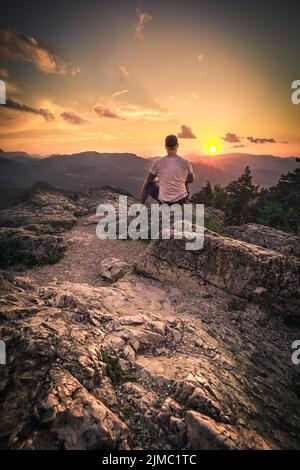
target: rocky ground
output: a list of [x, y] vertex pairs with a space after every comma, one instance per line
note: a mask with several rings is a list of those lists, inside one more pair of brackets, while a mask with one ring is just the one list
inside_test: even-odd
[[[292, 363], [292, 342], [300, 338], [300, 328], [297, 312], [299, 289], [299, 261], [296, 255], [274, 250], [276, 234], [272, 233], [272, 250], [253, 242], [230, 239], [207, 232], [204, 247], [200, 252], [186, 252], [180, 240], [166, 241], [98, 240], [95, 231], [95, 206], [101, 202], [117, 203], [118, 194], [111, 189], [82, 192], [76, 196], [36, 194], [21, 206], [4, 211], [0, 215], [2, 238], [7, 245], [9, 231], [15, 230], [20, 255], [17, 265], [12, 263], [9, 256], [2, 258], [0, 320], [0, 337], [7, 345], [7, 365], [0, 366], [0, 447], [16, 449], [187, 449], [274, 449], [300, 448], [300, 384], [299, 367]], [[61, 254], [55, 265], [33, 262], [49, 257], [49, 245]], [[20, 258], [26, 263], [20, 268]], [[33, 246], [37, 254], [32, 258]]]

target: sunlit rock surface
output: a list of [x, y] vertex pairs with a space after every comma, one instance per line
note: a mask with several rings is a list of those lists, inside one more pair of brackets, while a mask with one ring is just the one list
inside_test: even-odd
[[[68, 196], [50, 196], [57, 207], [52, 209], [47, 195], [37, 197], [39, 201], [48, 201], [35, 225], [48, 228], [42, 234], [52, 240], [59, 236], [65, 247], [64, 255], [56, 265], [2, 269], [0, 277], [0, 338], [6, 343], [7, 365], [0, 365], [0, 447], [6, 449], [295, 449], [300, 449], [299, 367], [292, 362], [292, 342], [300, 337], [300, 327], [296, 317], [298, 261], [273, 249], [272, 250], [207, 232], [204, 248], [198, 252], [186, 251], [182, 240], [145, 242], [125, 240], [98, 240], [94, 225], [84, 223], [94, 213], [99, 201], [116, 203], [119, 194], [110, 189], [86, 191], [72, 199]], [[28, 231], [27, 222], [35, 211], [30, 205], [26, 214], [19, 208], [11, 209], [12, 223], [2, 230]], [[71, 230], [43, 223], [45, 214], [56, 222], [64, 211], [77, 221]], [[136, 268], [120, 270], [107, 283], [100, 268], [111, 270], [122, 265]], [[0, 220], [10, 220], [6, 210]]]

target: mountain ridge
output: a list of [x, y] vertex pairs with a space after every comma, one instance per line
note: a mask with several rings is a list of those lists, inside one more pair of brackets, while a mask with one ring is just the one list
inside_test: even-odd
[[[102, 153], [94, 151], [81, 152], [74, 154], [56, 154], [41, 159], [22, 152], [1, 152], [0, 154], [0, 182], [3, 188], [24, 188], [29, 187], [37, 181], [44, 181], [57, 187], [73, 191], [91, 187], [107, 185], [122, 187], [135, 196], [139, 194], [140, 188], [156, 157], [145, 158], [132, 153]], [[219, 155], [212, 157], [201, 157], [192, 160], [195, 176], [195, 181], [191, 187], [191, 192], [197, 191], [209, 180], [213, 185], [219, 183], [222, 187], [239, 176], [247, 165], [252, 169], [255, 185], [270, 186], [276, 184], [280, 176], [296, 168], [297, 164], [292, 157], [284, 158], [267, 155], [261, 157], [248, 154], [236, 154]]]

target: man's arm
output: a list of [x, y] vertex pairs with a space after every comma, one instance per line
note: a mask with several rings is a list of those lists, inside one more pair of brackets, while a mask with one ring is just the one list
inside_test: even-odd
[[189, 195], [189, 190], [188, 185], [194, 182], [194, 175], [192, 166], [189, 161], [188, 168], [188, 174], [185, 183], [186, 189]]
[[141, 203], [144, 204], [145, 204], [146, 200], [147, 200], [148, 194], [146, 187], [148, 184], [153, 183], [156, 177], [156, 175], [155, 175], [150, 172], [144, 182], [142, 187], [141, 194]]
[[193, 172], [189, 172], [187, 177], [186, 180], [186, 184], [190, 184], [194, 182], [194, 174]]

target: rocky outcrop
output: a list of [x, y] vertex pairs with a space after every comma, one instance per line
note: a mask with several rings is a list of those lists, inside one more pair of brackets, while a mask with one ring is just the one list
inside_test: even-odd
[[[75, 225], [80, 215], [87, 215], [84, 225], [97, 224], [100, 218], [95, 215], [96, 207], [101, 203], [111, 204], [118, 210], [118, 200], [120, 194], [128, 195], [121, 191], [119, 193], [111, 188], [93, 189], [85, 190], [75, 193], [64, 194], [54, 188], [40, 190], [41, 183], [24, 192], [22, 202], [13, 207], [0, 211], [0, 266], [5, 267], [15, 265], [31, 265], [52, 264], [59, 260], [65, 251], [65, 243], [60, 235]], [[129, 203], [135, 201], [132, 197], [128, 196]]]
[[206, 231], [203, 249], [196, 251], [186, 251], [185, 246], [186, 240], [157, 240], [151, 242], [144, 255], [140, 257], [136, 265], [137, 269], [146, 274], [161, 280], [168, 280], [178, 284], [195, 285], [206, 282], [237, 296], [250, 300], [257, 300], [266, 306], [270, 306], [274, 312], [279, 312], [283, 314], [299, 315], [300, 300], [299, 295], [299, 280], [300, 264], [298, 260], [284, 256], [283, 254], [247, 243], [219, 236]]
[[109, 204], [113, 206], [118, 213], [119, 201], [119, 196], [122, 195], [128, 197], [128, 205], [138, 201], [127, 192], [127, 191], [110, 187], [105, 187], [103, 188], [99, 188], [85, 189], [74, 194], [73, 198], [78, 208], [80, 215], [92, 214], [91, 218], [86, 222], [91, 223], [96, 223], [100, 220], [95, 215], [96, 208], [100, 204]]
[[35, 411], [35, 415], [42, 424], [50, 424], [48, 432], [41, 433], [34, 438], [26, 442], [28, 447], [30, 443], [38, 447], [50, 449], [49, 447], [57, 448], [57, 443], [61, 442], [66, 450], [109, 449], [124, 448], [123, 442], [125, 441], [127, 429], [126, 425], [99, 400], [76, 380], [72, 374], [59, 368], [54, 368], [48, 375], [50, 383], [44, 392], [41, 400], [36, 404]]
[[66, 229], [70, 229], [75, 223], [77, 219], [77, 208], [69, 196], [51, 190], [47, 191], [36, 190], [32, 192], [24, 193], [24, 201], [15, 206], [5, 210], [0, 211], [0, 245], [1, 249], [0, 258], [0, 266], [5, 267], [16, 265], [23, 265], [28, 266], [48, 264], [53, 264], [59, 261], [65, 251], [66, 247], [65, 243], [61, 235]]
[[[132, 274], [112, 286], [94, 287], [81, 283], [57, 282], [39, 287], [30, 278], [16, 277], [3, 273], [1, 279], [0, 336], [7, 346], [7, 365], [0, 368], [1, 414], [0, 442], [2, 448], [19, 449], [125, 449], [134, 447], [167, 449], [246, 448], [297, 448], [299, 429], [299, 401], [293, 390], [293, 375], [284, 352], [270, 343], [275, 340], [274, 333], [263, 340], [258, 333], [258, 317], [254, 310], [242, 312], [245, 320], [242, 330], [232, 328], [226, 319], [227, 313], [223, 312], [222, 327], [213, 319], [222, 316], [221, 304], [214, 304], [202, 294], [202, 321], [193, 312], [191, 300], [184, 308], [173, 288], [163, 291], [159, 285]], [[205, 301], [210, 308], [205, 316]], [[264, 334], [270, 334], [268, 326]], [[255, 331], [251, 340], [249, 333]]]
[[71, 228], [75, 224], [76, 220], [77, 207], [76, 206], [69, 197], [55, 192], [38, 192], [33, 194], [25, 201], [11, 208], [0, 211], [0, 226], [7, 227], [35, 226], [36, 225], [49, 226], [50, 230]]
[[213, 450], [253, 449], [270, 450], [270, 447], [254, 432], [244, 430], [243, 428], [237, 429], [229, 425], [219, 424], [215, 422], [212, 418], [194, 411], [188, 411], [186, 418], [187, 424], [187, 431], [190, 448], [194, 449]]
[[[19, 226], [1, 228], [3, 241], [22, 237], [22, 259], [34, 252], [37, 261], [57, 245], [67, 246], [64, 258], [54, 266], [41, 266], [31, 269], [0, 271], [0, 338], [6, 345], [6, 364], [0, 364], [0, 447], [4, 449], [230, 449], [300, 449], [299, 367], [291, 362], [291, 344], [300, 334], [298, 319], [268, 313], [296, 313], [299, 263], [296, 258], [207, 231], [203, 249], [195, 252], [185, 250], [185, 240], [157, 240], [148, 244], [134, 240], [98, 240], [92, 214], [99, 202], [118, 204], [118, 194], [110, 188], [82, 192], [76, 195], [50, 195], [65, 206], [54, 210], [51, 220], [58, 220], [65, 209], [73, 217], [84, 214], [75, 227], [65, 232], [61, 224], [43, 223], [43, 218], [32, 221], [32, 202], [28, 202]], [[12, 213], [16, 225], [18, 209], [14, 208]], [[260, 303], [251, 303], [257, 297]]]
[[225, 216], [225, 215], [224, 211], [209, 206], [205, 206], [204, 210], [204, 214], [206, 219], [210, 219], [212, 218], [217, 220], [220, 222], [224, 222]]
[[300, 237], [266, 226], [258, 224], [247, 224], [239, 226], [228, 226], [223, 229], [222, 234], [225, 236], [240, 240], [265, 248], [276, 251], [285, 255], [290, 256], [300, 257]]
[[20, 227], [18, 228], [10, 228], [0, 227], [0, 245], [1, 249], [0, 254], [0, 267], [6, 267], [18, 264], [22, 264], [27, 266], [47, 264], [52, 264], [59, 261], [66, 248], [65, 242], [61, 236], [49, 234], [43, 234], [43, 230], [39, 233], [35, 233], [40, 230], [37, 225], [32, 231]]

